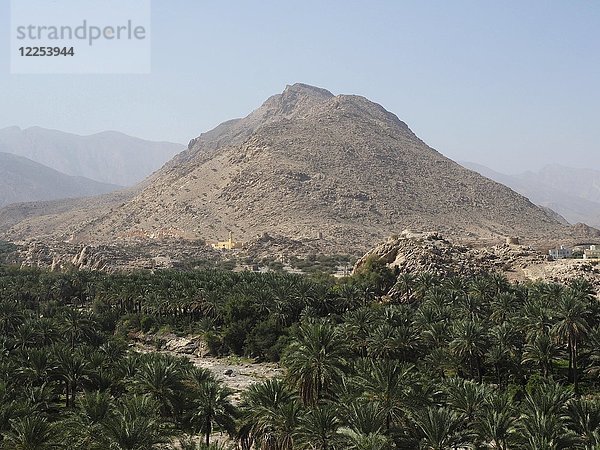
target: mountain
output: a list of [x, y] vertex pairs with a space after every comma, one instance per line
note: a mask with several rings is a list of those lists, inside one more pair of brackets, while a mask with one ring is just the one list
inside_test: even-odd
[[13, 203], [90, 196], [107, 193], [120, 188], [119, 186], [102, 183], [82, 177], [69, 176], [23, 157], [0, 152], [0, 207]]
[[[33, 234], [85, 242], [171, 237], [216, 240], [233, 231], [235, 240], [247, 241], [263, 233], [280, 235], [304, 241], [319, 241], [324, 251], [359, 253], [391, 234], [410, 228], [418, 230], [435, 230], [464, 241], [486, 240], [496, 242], [505, 236], [518, 235], [528, 240], [558, 238], [570, 231], [553, 216], [510, 189], [462, 167], [428, 146], [413, 133], [405, 123], [376, 103], [355, 95], [334, 95], [326, 90], [302, 84], [294, 84], [268, 100], [245, 118], [228, 121], [191, 141], [189, 147], [128, 194], [113, 201], [105, 197], [100, 207], [75, 205], [56, 215], [47, 206], [41, 215], [29, 209], [20, 222], [5, 228], [7, 236], [22, 237]], [[11, 211], [3, 211], [0, 220], [10, 223]]]
[[[600, 203], [600, 171], [592, 169], [585, 169], [571, 168], [559, 165], [547, 165], [536, 174], [533, 174], [539, 181], [558, 190], [579, 198], [597, 203]], [[528, 177], [532, 175], [532, 172], [527, 172], [520, 177]]]
[[0, 130], [0, 152], [10, 153], [25, 157], [69, 175], [86, 177], [101, 182], [126, 186], [132, 185], [144, 179], [185, 148], [180, 144], [146, 141], [117, 132], [109, 131], [87, 136], [83, 136], [35, 127], [24, 129], [10, 127]]
[[585, 223], [595, 227], [600, 227], [600, 171], [589, 169], [578, 169], [565, 167], [557, 165], [548, 165], [537, 172], [529, 171], [515, 175], [502, 174], [484, 166], [468, 162], [461, 162], [462, 165], [500, 183], [504, 184], [528, 198], [535, 204], [552, 209], [558, 213], [571, 223]]

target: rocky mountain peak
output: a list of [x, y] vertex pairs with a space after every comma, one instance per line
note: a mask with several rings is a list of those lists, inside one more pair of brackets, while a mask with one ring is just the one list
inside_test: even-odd
[[271, 97], [256, 111], [248, 117], [251, 121], [258, 120], [262, 122], [269, 121], [274, 121], [282, 119], [290, 119], [293, 117], [302, 117], [309, 113], [322, 104], [334, 97], [332, 93], [324, 89], [300, 83], [297, 83], [292, 85], [288, 85], [282, 93]]
[[[265, 101], [260, 107], [243, 119], [228, 121], [194, 139], [188, 149], [156, 173], [127, 200], [113, 203], [100, 217], [97, 208], [83, 214], [84, 220], [57, 216], [68, 228], [47, 220], [45, 224], [56, 230], [63, 228], [70, 235], [75, 233], [82, 243], [84, 238], [100, 242], [160, 235], [166, 226], [172, 235], [186, 239], [222, 240], [231, 230], [240, 242], [249, 242], [259, 234], [278, 235], [313, 244], [323, 252], [361, 254], [375, 241], [406, 228], [434, 228], [461, 241], [484, 240], [497, 242], [506, 236], [519, 235], [531, 241], [563, 235], [567, 228], [522, 196], [449, 160], [416, 137], [404, 122], [377, 103], [356, 95], [334, 95], [327, 90], [303, 84], [293, 84]], [[12, 229], [12, 237], [35, 228], [34, 223], [25, 221]]]
[[331, 92], [325, 89], [310, 85], [302, 83], [296, 83], [292, 85], [287, 85], [285, 89], [282, 94], [284, 98], [292, 96], [306, 96], [311, 97], [317, 99], [326, 100], [335, 96]]

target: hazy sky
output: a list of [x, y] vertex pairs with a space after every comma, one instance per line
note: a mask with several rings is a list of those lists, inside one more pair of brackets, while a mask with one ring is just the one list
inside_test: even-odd
[[452, 1], [246, 0], [242, 1], [154, 0], [152, 10], [152, 73], [148, 75], [9, 75], [8, 54], [9, 6], [7, 0], [0, 2], [0, 127], [36, 125], [84, 134], [110, 129], [149, 139], [185, 142], [227, 119], [246, 115], [269, 96], [282, 91], [287, 83], [302, 82], [321, 86], [335, 93], [357, 93], [377, 102], [403, 119], [424, 141], [452, 159], [477, 162], [507, 173], [536, 168], [548, 163], [600, 169], [600, 1]]

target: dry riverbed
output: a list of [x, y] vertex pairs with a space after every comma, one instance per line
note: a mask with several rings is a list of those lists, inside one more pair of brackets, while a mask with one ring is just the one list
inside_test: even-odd
[[276, 363], [257, 363], [245, 358], [233, 357], [216, 358], [208, 355], [204, 343], [198, 336], [180, 337], [171, 334], [158, 337], [154, 335], [139, 335], [132, 337], [135, 343], [134, 348], [141, 353], [155, 352], [188, 358], [195, 366], [210, 370], [216, 377], [224, 382], [234, 393], [233, 397], [234, 403], [238, 403], [242, 392], [253, 384], [264, 380], [283, 376], [284, 372]]

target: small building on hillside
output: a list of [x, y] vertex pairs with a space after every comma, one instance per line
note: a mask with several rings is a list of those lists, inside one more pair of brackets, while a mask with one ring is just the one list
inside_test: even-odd
[[233, 235], [231, 231], [230, 230], [228, 240], [224, 241], [220, 241], [214, 244], [212, 244], [212, 247], [216, 249], [227, 250], [242, 248], [243, 244], [240, 242], [234, 242], [233, 239]]
[[566, 248], [563, 246], [559, 246], [561, 247], [549, 250], [549, 254], [552, 259], [561, 259], [570, 258], [573, 256], [573, 252], [571, 248]]
[[585, 249], [583, 253], [583, 258], [586, 259], [596, 259], [600, 258], [600, 250], [599, 246], [595, 245], [590, 245], [589, 249]]

